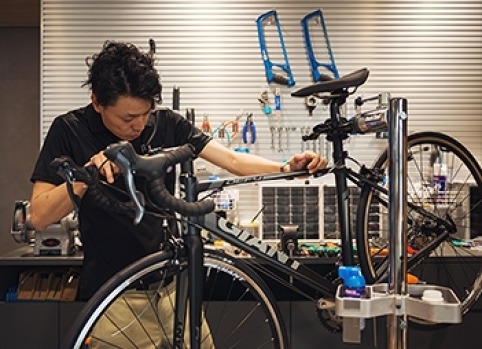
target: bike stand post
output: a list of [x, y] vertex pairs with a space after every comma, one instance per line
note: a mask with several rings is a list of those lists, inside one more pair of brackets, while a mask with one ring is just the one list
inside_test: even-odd
[[[335, 308], [336, 314], [343, 317], [343, 342], [361, 343], [360, 319], [387, 316], [387, 349], [407, 349], [407, 318], [411, 316], [434, 323], [460, 323], [462, 319], [460, 301], [451, 289], [435, 285], [406, 285], [406, 264], [407, 224], [406, 220], [407, 206], [406, 198], [407, 186], [407, 100], [402, 98], [395, 98], [390, 100], [389, 127], [389, 215], [390, 235], [389, 272], [388, 283], [384, 283], [367, 286], [364, 298], [351, 298], [343, 297], [343, 285], [339, 286], [336, 293]], [[442, 297], [438, 300], [434, 301], [424, 296], [426, 291], [435, 292]]]
[[[389, 244], [390, 248], [389, 255], [389, 275], [388, 294], [401, 297], [407, 295], [406, 284], [406, 275], [407, 267], [406, 263], [407, 225], [405, 220], [406, 214], [407, 170], [407, 148], [406, 144], [407, 136], [407, 99], [392, 99], [390, 103], [389, 126]], [[407, 345], [407, 315], [404, 313], [399, 314], [395, 311], [387, 317], [387, 349], [406, 349]], [[395, 306], [398, 310], [401, 305], [396, 297]]]

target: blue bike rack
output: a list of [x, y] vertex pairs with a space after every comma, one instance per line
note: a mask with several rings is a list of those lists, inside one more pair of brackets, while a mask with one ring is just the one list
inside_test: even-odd
[[[332, 78], [323, 77], [319, 70], [320, 66], [325, 68], [330, 71], [333, 75], [335, 79], [339, 79], [339, 74], [332, 51], [329, 39], [327, 30], [324, 19], [323, 12], [319, 9], [308, 14], [301, 20], [301, 24], [303, 29], [305, 44], [314, 82], [318, 82]], [[324, 38], [330, 61], [330, 63], [321, 63], [315, 58], [315, 54], [313, 49], [312, 40], [310, 34], [309, 25], [312, 20], [318, 21], [322, 28], [324, 34]]]
[[[268, 83], [276, 83], [290, 87], [294, 85], [295, 81], [290, 67], [281, 29], [281, 28], [276, 10], [271, 10], [261, 15], [256, 19], [258, 35], [262, 58], [264, 65]], [[269, 57], [266, 44], [264, 27], [271, 24], [275, 24], [277, 29], [278, 36], [284, 59], [284, 64], [272, 62]], [[274, 67], [281, 69], [285, 74], [280, 74], [273, 71]]]

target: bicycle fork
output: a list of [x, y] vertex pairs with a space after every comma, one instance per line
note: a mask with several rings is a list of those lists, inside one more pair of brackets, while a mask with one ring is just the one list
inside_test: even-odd
[[[174, 335], [173, 340], [174, 348], [179, 349], [184, 348], [184, 333], [186, 329], [186, 316], [189, 312], [189, 335], [190, 349], [199, 349], [201, 344], [202, 301], [203, 297], [204, 274], [203, 261], [203, 244], [199, 228], [194, 225], [184, 222], [185, 225], [182, 230], [184, 244], [188, 262], [187, 269], [178, 276], [176, 288], [176, 312], [178, 316], [175, 320], [174, 327]], [[181, 169], [183, 176], [181, 176], [181, 185], [186, 201], [193, 202], [197, 200], [197, 196], [194, 191], [189, 189], [195, 186], [195, 179], [192, 175], [193, 167], [192, 161], [187, 161], [181, 164]], [[194, 221], [195, 217], [187, 217], [188, 221]]]
[[[188, 235], [184, 237], [187, 254], [188, 264], [187, 270], [181, 271], [176, 280], [175, 316], [174, 320], [173, 343], [173, 347], [177, 349], [184, 348], [185, 331], [188, 330], [189, 336], [190, 348], [195, 349], [199, 349], [201, 340], [202, 305], [203, 281], [203, 250], [201, 237], [198, 235]], [[189, 328], [186, 328], [186, 316], [189, 312]]]

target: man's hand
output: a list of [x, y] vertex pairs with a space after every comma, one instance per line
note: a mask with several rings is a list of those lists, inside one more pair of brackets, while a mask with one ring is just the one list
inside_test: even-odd
[[96, 167], [101, 175], [105, 176], [108, 183], [113, 184], [115, 177], [115, 175], [121, 173], [121, 171], [119, 167], [105, 156], [104, 151], [102, 151], [93, 155], [90, 159], [84, 166], [88, 166], [92, 165]]
[[302, 153], [295, 155], [286, 163], [290, 165], [290, 171], [296, 171], [306, 169], [311, 173], [313, 173], [326, 167], [328, 163], [327, 159], [311, 151], [306, 151]]

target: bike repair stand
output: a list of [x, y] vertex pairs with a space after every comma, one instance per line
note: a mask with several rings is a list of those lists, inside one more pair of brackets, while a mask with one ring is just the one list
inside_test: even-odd
[[[372, 318], [380, 316], [387, 316], [387, 349], [407, 349], [407, 320], [408, 316], [434, 323], [460, 323], [462, 318], [460, 302], [452, 290], [445, 287], [434, 285], [407, 285], [406, 280], [407, 267], [406, 262], [407, 228], [406, 218], [407, 208], [406, 194], [407, 186], [407, 99], [395, 98], [390, 100], [389, 125], [389, 218], [390, 232], [389, 270], [388, 283], [366, 286], [365, 296], [361, 298], [351, 298], [343, 297], [343, 285], [339, 286], [336, 295], [336, 314], [343, 318], [343, 342], [361, 343], [360, 319], [365, 318]], [[434, 293], [437, 297], [428, 297]]]

